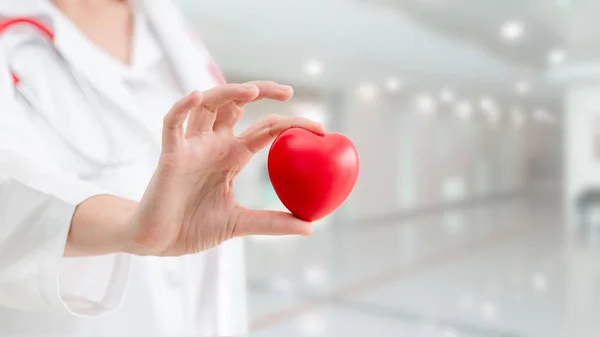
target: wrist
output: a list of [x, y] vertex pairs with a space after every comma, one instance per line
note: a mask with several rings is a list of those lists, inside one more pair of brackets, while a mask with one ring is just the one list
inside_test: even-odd
[[76, 207], [72, 220], [65, 249], [65, 256], [94, 256], [125, 252], [130, 244], [132, 233], [135, 231], [133, 219], [138, 203], [133, 201], [121, 198], [111, 195], [97, 195], [83, 202]]

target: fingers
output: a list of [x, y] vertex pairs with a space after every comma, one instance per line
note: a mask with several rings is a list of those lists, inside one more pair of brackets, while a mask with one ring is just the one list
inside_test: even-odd
[[193, 136], [205, 132], [211, 132], [213, 128], [219, 109], [228, 104], [235, 101], [245, 102], [249, 102], [255, 99], [259, 94], [258, 88], [252, 84], [226, 84], [209, 90], [203, 93], [203, 99], [202, 104], [193, 109], [190, 118], [187, 129], [187, 136]]
[[202, 93], [198, 92], [192, 92], [192, 93], [178, 101], [165, 116], [163, 120], [163, 149], [167, 150], [167, 151], [178, 145], [180, 142], [184, 140], [184, 123], [191, 109], [202, 104], [203, 97]]
[[[288, 101], [293, 95], [293, 91], [292, 87], [269, 81], [255, 81], [246, 83], [257, 86], [259, 92], [258, 96], [252, 100], [254, 102], [263, 99], [270, 99], [280, 101]], [[214, 128], [215, 131], [220, 130], [226, 130], [232, 132], [235, 125], [240, 119], [242, 115], [244, 107], [249, 102], [233, 102], [226, 105], [220, 109], [215, 121]]]
[[235, 229], [233, 235], [235, 237], [254, 235], [270, 235], [274, 236], [289, 235], [297, 235], [308, 236], [312, 234], [313, 227], [312, 223], [301, 220], [288, 213], [284, 212], [257, 210], [251, 210], [240, 207], [235, 213]]
[[246, 145], [252, 153], [256, 153], [267, 146], [280, 134], [284, 131], [290, 128], [295, 127], [303, 128], [309, 131], [319, 134], [324, 134], [324, 126], [307, 118], [300, 117], [271, 115], [266, 118], [254, 124], [243, 133], [239, 137]]

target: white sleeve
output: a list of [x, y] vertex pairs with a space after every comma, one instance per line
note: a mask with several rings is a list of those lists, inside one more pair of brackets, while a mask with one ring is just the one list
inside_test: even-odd
[[117, 308], [122, 298], [129, 273], [131, 256], [123, 254], [81, 258], [64, 258], [63, 254], [75, 206], [92, 196], [105, 193], [99, 188], [81, 180], [74, 174], [62, 170], [45, 150], [44, 143], [36, 133], [27, 117], [25, 108], [14, 98], [12, 81], [0, 56], [0, 305], [25, 311], [51, 311], [90, 317], [99, 316]]

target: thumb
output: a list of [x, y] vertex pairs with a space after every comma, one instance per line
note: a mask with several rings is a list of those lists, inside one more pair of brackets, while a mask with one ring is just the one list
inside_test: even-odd
[[271, 235], [275, 236], [288, 235], [295, 235], [310, 236], [312, 233], [312, 223], [301, 220], [291, 214], [286, 212], [259, 210], [252, 210], [241, 207], [237, 208], [234, 214], [234, 221], [235, 225], [233, 235], [235, 237], [254, 235]]

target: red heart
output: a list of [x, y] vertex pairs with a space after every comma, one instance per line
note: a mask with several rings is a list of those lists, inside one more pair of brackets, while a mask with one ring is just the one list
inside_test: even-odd
[[328, 133], [324, 135], [319, 135], [301, 128], [291, 128], [280, 134], [271, 146], [268, 157], [268, 170], [270, 179], [274, 189], [281, 201], [292, 214], [305, 221], [316, 221], [330, 214], [343, 204], [351, 193], [357, 182], [359, 170], [359, 156], [355, 147], [349, 139], [340, 133]]

